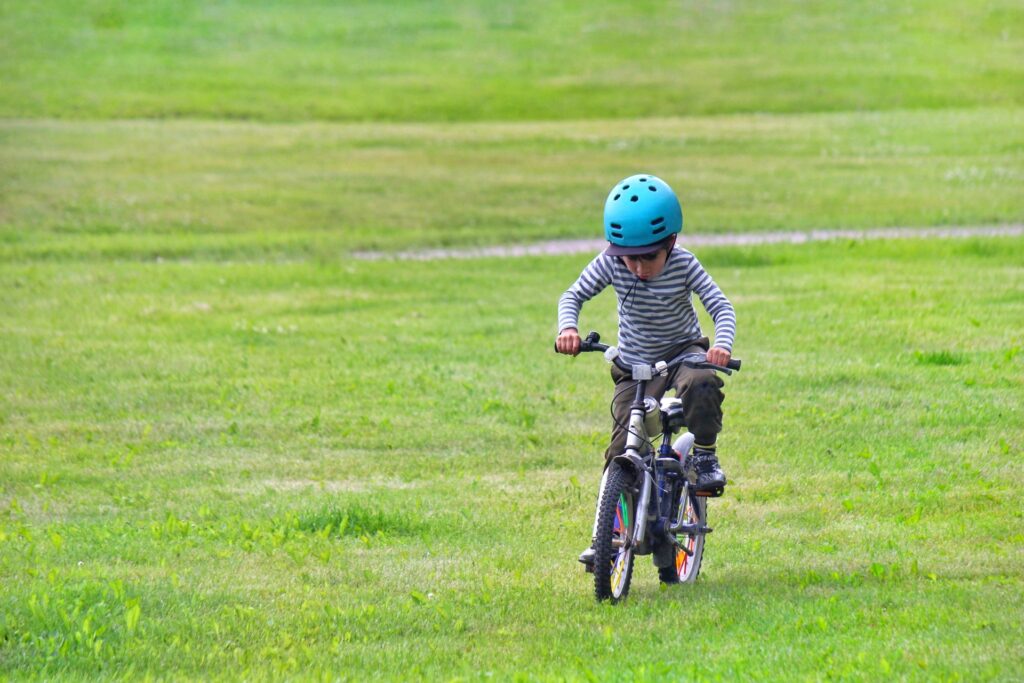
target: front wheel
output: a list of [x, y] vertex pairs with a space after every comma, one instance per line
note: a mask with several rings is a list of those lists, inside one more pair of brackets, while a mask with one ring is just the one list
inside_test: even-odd
[[633, 527], [636, 517], [636, 502], [631, 483], [633, 478], [614, 463], [610, 465], [599, 506], [597, 532], [594, 544], [595, 552], [594, 577], [596, 598], [600, 601], [609, 599], [614, 602], [624, 599], [628, 592], [633, 568], [634, 558], [632, 543]]
[[[675, 547], [674, 564], [659, 569], [659, 578], [664, 583], [693, 583], [697, 578], [701, 565], [705, 539], [705, 534], [700, 533], [677, 536], [679, 544]], [[683, 489], [680, 505], [685, 505], [684, 521], [689, 524], [706, 524], [706, 512], [707, 500], [703, 497], [697, 497], [690, 495], [690, 486]]]

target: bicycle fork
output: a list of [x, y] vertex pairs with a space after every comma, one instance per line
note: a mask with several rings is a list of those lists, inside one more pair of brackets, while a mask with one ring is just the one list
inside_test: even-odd
[[[625, 454], [637, 454], [644, 441], [642, 434], [646, 433], [644, 425], [645, 410], [640, 398], [640, 407], [634, 406], [631, 411]], [[638, 539], [642, 538], [643, 527], [640, 521], [646, 526], [646, 505], [650, 498], [651, 478], [645, 471], [644, 476], [645, 480], [641, 494], [643, 505], [638, 505], [637, 510], [641, 512], [636, 515], [637, 526], [634, 533], [633, 538]], [[600, 504], [604, 496], [608, 472], [612, 463], [610, 461], [605, 467], [600, 484], [595, 509], [595, 516], [592, 531], [592, 543], [596, 539], [598, 531]], [[643, 390], [642, 386], [637, 397]], [[644, 387], [647, 383], [641, 383]]]

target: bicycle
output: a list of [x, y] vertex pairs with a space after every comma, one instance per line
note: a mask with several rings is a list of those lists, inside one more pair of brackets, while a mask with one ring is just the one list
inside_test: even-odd
[[[730, 374], [740, 369], [741, 361], [733, 358], [725, 367], [708, 363], [704, 353], [682, 354], [670, 360], [652, 364], [627, 365], [619, 359], [617, 347], [601, 344], [598, 332], [591, 332], [581, 342], [580, 352], [603, 352], [606, 359], [631, 375], [636, 382], [635, 397], [630, 412], [627, 442], [623, 453], [613, 458], [604, 471], [599, 492], [594, 534], [594, 563], [586, 569], [594, 574], [596, 600], [621, 601], [628, 595], [635, 556], [652, 554], [662, 583], [690, 583], [696, 580], [702, 563], [705, 536], [713, 531], [707, 524], [707, 498], [721, 496], [724, 490], [700, 491], [695, 490], [696, 476], [692, 467], [693, 435], [685, 432], [670, 446], [671, 437], [685, 426], [681, 399], [665, 397], [660, 402], [646, 395], [647, 382], [657, 374], [666, 374], [675, 367], [706, 368]], [[652, 441], [658, 433], [662, 442], [655, 455]]]

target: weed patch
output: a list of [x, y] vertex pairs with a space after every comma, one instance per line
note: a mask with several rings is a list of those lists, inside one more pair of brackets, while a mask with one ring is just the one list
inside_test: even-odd
[[379, 510], [356, 504], [341, 506], [330, 504], [322, 508], [302, 513], [297, 517], [297, 528], [303, 531], [327, 536], [344, 537], [404, 536], [421, 534], [426, 529], [423, 521], [406, 512]]
[[926, 352], [918, 351], [914, 353], [914, 359], [916, 363], [920, 365], [943, 366], [959, 366], [967, 363], [967, 358], [962, 354], [950, 351], [938, 351]]

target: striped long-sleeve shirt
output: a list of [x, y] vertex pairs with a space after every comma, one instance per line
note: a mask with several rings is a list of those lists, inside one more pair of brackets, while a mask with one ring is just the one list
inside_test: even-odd
[[634, 276], [619, 258], [601, 253], [590, 262], [578, 279], [560, 298], [558, 309], [559, 332], [569, 327], [578, 328], [578, 317], [583, 304], [611, 284], [616, 291], [618, 299], [619, 327], [618, 346], [623, 360], [628, 363], [652, 363], [667, 359], [666, 355], [682, 343], [703, 336], [698, 319], [691, 302], [691, 295], [695, 292], [714, 321], [715, 339], [713, 345], [731, 351], [736, 331], [735, 313], [731, 304], [692, 253], [677, 246], [672, 251], [663, 270], [656, 278], [644, 281]]

